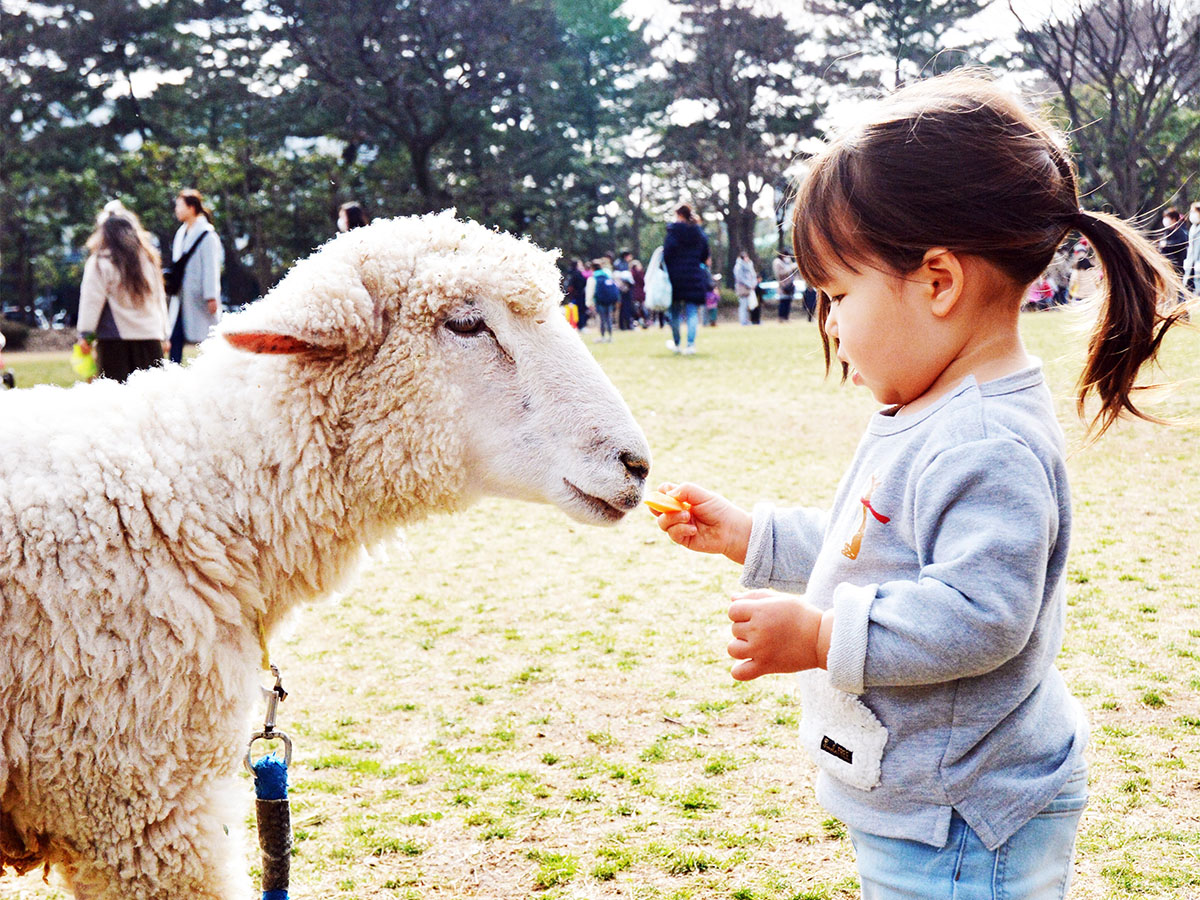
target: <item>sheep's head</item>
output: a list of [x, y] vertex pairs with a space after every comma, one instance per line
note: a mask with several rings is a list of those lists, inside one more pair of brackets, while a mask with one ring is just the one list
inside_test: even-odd
[[624, 402], [557, 308], [561, 297], [554, 257], [524, 241], [445, 214], [379, 221], [336, 238], [294, 268], [265, 299], [221, 324], [221, 333], [234, 347], [258, 354], [281, 354], [300, 367], [297, 376], [333, 385], [330, 401], [347, 436], [344, 457], [357, 478], [377, 480], [382, 497], [405, 514], [424, 508], [458, 506], [485, 494], [554, 503], [579, 521], [614, 522], [640, 502], [649, 465], [648, 446]]

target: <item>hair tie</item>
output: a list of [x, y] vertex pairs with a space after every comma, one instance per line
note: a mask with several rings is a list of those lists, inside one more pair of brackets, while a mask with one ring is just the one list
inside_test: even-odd
[[1091, 221], [1091, 214], [1080, 206], [1070, 218], [1070, 223], [1078, 229], [1084, 224]]

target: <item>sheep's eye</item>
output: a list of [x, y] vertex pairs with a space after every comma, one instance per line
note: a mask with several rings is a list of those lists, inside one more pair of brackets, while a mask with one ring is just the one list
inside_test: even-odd
[[463, 317], [465, 318], [450, 319], [445, 322], [445, 327], [453, 333], [465, 336], [474, 336], [491, 332], [482, 317], [476, 316]]

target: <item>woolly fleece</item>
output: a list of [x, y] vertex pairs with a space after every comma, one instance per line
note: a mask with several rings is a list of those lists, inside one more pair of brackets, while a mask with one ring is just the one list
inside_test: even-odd
[[382, 221], [337, 237], [298, 265], [261, 302], [227, 319], [191, 365], [136, 373], [125, 386], [102, 380], [68, 390], [42, 387], [0, 394], [0, 864], [22, 871], [43, 863], [60, 866], [78, 896], [104, 900], [240, 898], [251, 896], [239, 849], [222, 826], [243, 820], [250, 797], [232, 781], [259, 703], [259, 617], [269, 635], [295, 605], [338, 590], [355, 569], [364, 548], [430, 511], [453, 511], [486, 492], [553, 502], [584, 522], [612, 521], [640, 502], [649, 449], [624, 403], [558, 312], [559, 278], [551, 253], [448, 214]]

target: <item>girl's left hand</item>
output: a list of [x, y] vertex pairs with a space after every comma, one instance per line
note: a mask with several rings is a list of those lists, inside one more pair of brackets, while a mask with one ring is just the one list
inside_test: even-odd
[[767, 590], [755, 590], [734, 596], [728, 612], [733, 638], [727, 648], [729, 655], [739, 661], [731, 670], [732, 677], [742, 682], [770, 673], [791, 673], [823, 666], [828, 652], [828, 636], [832, 623], [832, 610], [826, 613], [830, 618], [827, 628], [822, 628], [824, 616], [817, 608], [800, 597]]

